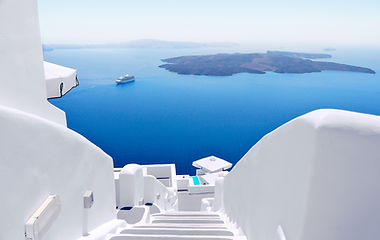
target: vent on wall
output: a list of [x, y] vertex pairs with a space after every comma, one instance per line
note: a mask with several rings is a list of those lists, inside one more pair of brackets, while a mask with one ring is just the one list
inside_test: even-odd
[[57, 217], [60, 211], [61, 206], [59, 198], [57, 195], [50, 195], [42, 204], [33, 214], [28, 220], [25, 224], [25, 236], [27, 240], [39, 240], [44, 233], [46, 232]]

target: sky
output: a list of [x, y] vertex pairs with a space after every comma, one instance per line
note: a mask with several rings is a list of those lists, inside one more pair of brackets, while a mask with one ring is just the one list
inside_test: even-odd
[[374, 0], [228, 0], [98, 0], [38, 0], [42, 41], [46, 43], [81, 43], [81, 44], [122, 42], [140, 39], [158, 39], [172, 41], [218, 42], [232, 42], [248, 44], [269, 45], [315, 45], [329, 47], [351, 46], [380, 48], [380, 0]]

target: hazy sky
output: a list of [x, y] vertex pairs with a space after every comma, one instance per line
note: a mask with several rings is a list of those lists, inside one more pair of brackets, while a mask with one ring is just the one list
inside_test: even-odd
[[38, 0], [42, 38], [44, 43], [88, 43], [119, 42], [147, 38], [167, 40], [213, 42], [237, 42], [267, 45], [315, 45], [329, 47], [345, 46], [380, 47], [380, 0], [242, 0], [145, 0]]

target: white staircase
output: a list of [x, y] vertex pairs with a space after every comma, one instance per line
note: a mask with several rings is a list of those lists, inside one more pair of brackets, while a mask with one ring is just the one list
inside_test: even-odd
[[217, 213], [201, 212], [168, 212], [164, 213], [152, 214], [149, 224], [131, 226], [121, 231], [121, 233], [111, 238], [111, 240], [130, 240], [134, 239], [139, 240], [159, 240], [163, 239], [168, 240], [182, 240], [191, 239], [214, 240], [224, 240], [247, 239], [243, 236], [238, 236], [235, 230], [231, 229], [223, 220], [221, 216]]

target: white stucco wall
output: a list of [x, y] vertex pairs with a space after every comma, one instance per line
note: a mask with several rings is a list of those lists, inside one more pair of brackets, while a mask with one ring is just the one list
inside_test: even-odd
[[119, 175], [119, 179], [118, 183], [119, 187], [119, 208], [127, 207], [131, 207], [139, 205], [143, 203], [144, 193], [144, 181], [143, 170], [141, 166], [137, 164], [128, 164], [123, 167]]
[[359, 239], [366, 240], [377, 239], [380, 234], [380, 229], [378, 225], [380, 221], [380, 117], [376, 116], [336, 110], [318, 110], [300, 117], [284, 125], [267, 135], [254, 146], [236, 165], [224, 181], [224, 204], [225, 210], [231, 220], [243, 229], [249, 239], [271, 240], [282, 239], [277, 236], [280, 225], [287, 239], [296, 240], [355, 240]]
[[37, 0], [0, 0], [0, 80], [1, 84], [0, 91], [0, 105], [11, 107], [37, 115], [63, 125], [67, 124], [64, 112], [53, 106], [46, 101], [46, 84], [44, 76], [42, 50], [37, 9]]
[[[66, 67], [52, 63], [44, 61], [43, 63], [44, 67], [44, 73], [46, 84], [47, 98], [54, 98], [61, 97], [73, 88], [77, 86], [78, 82], [77, 81], [77, 71], [74, 69]], [[63, 84], [62, 92], [61, 93], [60, 85]]]
[[61, 202], [61, 209], [56, 220], [52, 222], [41, 240], [60, 240], [77, 239], [82, 235], [83, 207], [83, 194], [88, 190], [93, 191], [95, 200], [92, 208], [88, 210], [89, 214], [88, 220], [89, 224], [88, 230], [92, 231], [97, 227], [116, 218], [115, 201], [115, 191], [113, 177], [113, 163], [111, 158], [100, 149], [80, 135], [61, 125], [33, 115], [10, 108], [0, 107], [0, 187], [1, 191], [0, 206], [0, 239], [15, 240], [24, 240], [24, 224], [28, 219], [46, 199], [48, 195], [57, 195]]
[[[44, 73], [36, 0], [0, 0], [0, 147], [0, 239], [15, 240], [24, 240], [25, 223], [50, 195], [56, 195], [58, 200], [55, 204], [57, 210], [46, 228], [42, 230], [39, 240], [56, 240], [79, 239], [82, 235], [84, 222], [88, 222], [87, 230], [92, 234], [87, 239], [94, 239], [93, 234], [101, 235], [106, 233], [103, 229], [115, 228], [121, 224], [116, 220], [115, 191], [113, 176], [113, 163], [111, 158], [100, 149], [80, 135], [66, 128], [66, 120], [64, 112], [48, 103], [46, 84]], [[84, 207], [83, 198], [84, 193], [89, 190], [93, 192], [95, 200], [93, 206], [85, 211]], [[47, 220], [42, 217], [38, 219], [42, 223]], [[89, 215], [87, 219], [83, 216], [85, 212]]]

